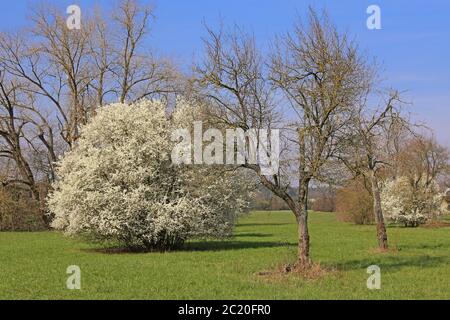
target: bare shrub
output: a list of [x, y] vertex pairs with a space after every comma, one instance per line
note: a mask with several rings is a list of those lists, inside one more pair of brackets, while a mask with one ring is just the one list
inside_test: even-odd
[[361, 225], [374, 223], [373, 206], [373, 199], [371, 194], [364, 185], [364, 182], [360, 180], [350, 180], [344, 187], [339, 189], [336, 194], [336, 210], [338, 213], [338, 219], [345, 222], [350, 222]]
[[317, 188], [317, 195], [314, 199], [311, 204], [311, 208], [313, 211], [324, 212], [334, 212], [336, 209], [336, 193], [334, 189], [330, 187], [325, 187], [321, 188]]
[[45, 229], [45, 225], [42, 219], [42, 213], [39, 209], [39, 203], [38, 203], [25, 193], [23, 191], [10, 188], [0, 187], [0, 231], [40, 231]]

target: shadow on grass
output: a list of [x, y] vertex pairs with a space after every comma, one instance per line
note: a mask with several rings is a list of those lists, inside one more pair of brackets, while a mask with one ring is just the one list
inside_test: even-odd
[[[226, 240], [220, 241], [215, 240], [213, 241], [197, 241], [185, 243], [182, 248], [166, 251], [166, 253], [175, 252], [184, 252], [207, 251], [223, 251], [230, 250], [253, 249], [297, 246], [297, 243], [281, 242], [241, 241]], [[136, 254], [157, 253], [161, 253], [161, 251], [151, 250], [131, 250], [127, 248], [119, 247], [105, 247], [103, 248], [97, 248], [81, 249], [85, 252], [108, 254]]]
[[230, 250], [253, 249], [283, 247], [296, 246], [296, 243], [283, 242], [279, 242], [243, 241], [237, 241], [230, 240], [226, 241], [215, 241], [193, 242], [187, 243], [184, 247], [184, 251], [219, 251]]
[[99, 247], [101, 248], [96, 248], [80, 249], [80, 251], [90, 253], [98, 253], [110, 255], [121, 254], [139, 254], [154, 253], [159, 251], [153, 251], [142, 249], [131, 249], [123, 247]]
[[272, 237], [273, 235], [274, 234], [257, 233], [239, 233], [235, 235], [234, 234], [234, 238], [247, 237], [262, 237], [260, 238], [267, 237]]
[[373, 258], [369, 258], [358, 260], [351, 260], [343, 262], [337, 262], [331, 265], [336, 266], [340, 270], [364, 270], [368, 267], [372, 265], [377, 265], [383, 270], [389, 270], [400, 269], [406, 267], [410, 267], [431, 268], [436, 267], [442, 265], [448, 264], [448, 257], [442, 256], [435, 256], [433, 257], [426, 255], [415, 257], [397, 257], [393, 256], [387, 257], [378, 257], [381, 259]]
[[[293, 225], [293, 223], [241, 223], [236, 226], [241, 227], [250, 227], [267, 226], [278, 226]], [[294, 224], [295, 226], [295, 223]]]
[[398, 245], [398, 247], [400, 250], [405, 249], [425, 249], [436, 250], [441, 249], [448, 248], [450, 253], [450, 243], [440, 243], [436, 244], [402, 244]]

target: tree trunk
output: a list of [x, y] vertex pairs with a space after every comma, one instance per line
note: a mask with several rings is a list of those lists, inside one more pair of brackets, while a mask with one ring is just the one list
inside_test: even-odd
[[44, 227], [48, 229], [50, 228], [51, 221], [51, 217], [47, 215], [47, 213], [43, 205], [39, 190], [38, 189], [36, 185], [32, 185], [30, 188], [33, 200], [34, 200], [41, 217]]
[[298, 265], [303, 266], [309, 266], [311, 262], [309, 253], [310, 249], [310, 240], [308, 226], [308, 218], [307, 213], [302, 213], [298, 219]]
[[310, 239], [308, 225], [308, 207], [307, 209], [308, 196], [309, 180], [305, 180], [307, 181], [302, 181], [302, 185], [299, 186], [299, 203], [298, 209], [296, 214], [298, 226], [298, 260], [297, 265], [303, 267], [307, 267], [311, 264], [310, 253]]
[[388, 248], [388, 239], [382, 211], [381, 202], [381, 197], [377, 178], [374, 170], [371, 170], [370, 175], [371, 184], [374, 203], [373, 207], [374, 209], [375, 219], [377, 226], [377, 235], [379, 248], [384, 250]]
[[298, 226], [298, 260], [297, 265], [303, 268], [305, 267], [309, 267], [311, 262], [309, 254], [310, 246], [310, 240], [308, 226], [308, 210], [307, 206], [308, 198], [308, 192], [310, 179], [306, 173], [306, 158], [305, 137], [303, 129], [299, 128], [298, 131], [299, 153], [299, 168], [298, 175], [299, 173], [298, 200], [298, 207], [296, 215]]

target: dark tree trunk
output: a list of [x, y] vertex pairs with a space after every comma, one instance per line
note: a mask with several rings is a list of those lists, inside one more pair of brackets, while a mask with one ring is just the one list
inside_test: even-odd
[[388, 249], [388, 238], [385, 225], [384, 220], [381, 204], [381, 197], [377, 178], [374, 170], [371, 170], [370, 175], [371, 184], [374, 203], [373, 207], [374, 209], [375, 220], [377, 225], [377, 236], [379, 248], [383, 250]]
[[298, 226], [298, 260], [297, 265], [301, 267], [309, 267], [311, 262], [309, 253], [310, 249], [310, 240], [308, 226], [308, 192], [310, 179], [307, 174], [306, 165], [306, 157], [305, 136], [303, 130], [299, 128], [298, 132], [299, 150], [299, 172], [298, 170], [299, 177], [298, 184], [299, 182], [298, 191], [298, 206], [296, 215]]
[[311, 263], [309, 251], [310, 251], [310, 240], [308, 226], [308, 217], [307, 213], [303, 213], [298, 219], [298, 264], [301, 266], [307, 266]]
[[307, 267], [311, 264], [310, 253], [310, 239], [308, 225], [308, 209], [307, 204], [308, 200], [308, 196], [309, 180], [304, 180], [299, 187], [299, 195], [298, 208], [296, 214], [297, 221], [298, 225], [298, 260], [297, 264], [302, 267]]

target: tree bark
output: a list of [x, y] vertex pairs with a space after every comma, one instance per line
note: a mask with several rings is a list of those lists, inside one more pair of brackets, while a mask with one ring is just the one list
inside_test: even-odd
[[375, 220], [377, 225], [377, 236], [379, 248], [383, 250], [388, 249], [388, 238], [384, 221], [381, 204], [381, 197], [377, 178], [374, 170], [371, 170], [370, 175], [371, 184], [374, 203], [373, 206], [375, 216]]
[[296, 201], [285, 191], [278, 188], [273, 184], [263, 175], [261, 174], [260, 169], [247, 165], [247, 167], [251, 168], [257, 172], [263, 185], [279, 197], [284, 200], [294, 214], [296, 218], [298, 233], [298, 255], [296, 265], [303, 267], [309, 267], [311, 263], [309, 252], [310, 250], [310, 240], [308, 226], [308, 212], [307, 208], [309, 183], [310, 179], [299, 179], [298, 196], [298, 200]]
[[308, 226], [308, 192], [310, 179], [306, 173], [306, 159], [305, 136], [303, 129], [299, 128], [298, 131], [299, 153], [299, 173], [298, 202], [298, 213], [296, 213], [298, 228], [298, 260], [297, 265], [301, 267], [309, 267], [311, 262], [309, 254], [310, 246], [310, 240]]
[[296, 212], [297, 221], [298, 225], [298, 260], [297, 264], [302, 267], [307, 267], [311, 264], [310, 253], [310, 240], [308, 224], [308, 196], [309, 180], [307, 179], [305, 180], [300, 180], [301, 184], [299, 187], [299, 191], [298, 212]]
[[308, 214], [303, 212], [297, 219], [298, 221], [298, 260], [297, 264], [302, 267], [309, 266], [311, 262], [309, 251], [310, 251], [310, 240], [308, 226]]

